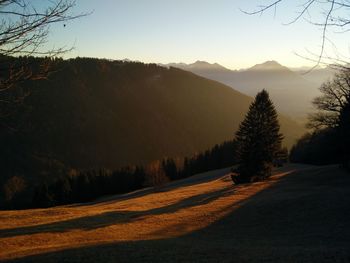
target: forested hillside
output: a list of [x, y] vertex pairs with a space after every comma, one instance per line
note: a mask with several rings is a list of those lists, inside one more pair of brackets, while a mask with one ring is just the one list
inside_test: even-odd
[[[154, 64], [148, 64], [80, 58], [69, 60], [57, 60], [48, 79], [21, 83], [22, 87], [15, 92], [31, 91], [24, 101], [23, 105], [10, 114], [4, 121], [9, 128], [2, 127], [0, 139], [2, 147], [1, 155], [2, 183], [14, 175], [25, 178], [31, 178], [35, 182], [63, 175], [70, 169], [97, 169], [102, 168], [113, 169], [130, 164], [134, 165], [143, 164], [166, 157], [178, 157], [191, 156], [226, 140], [232, 140], [234, 133], [248, 108], [251, 98], [217, 82], [205, 79], [189, 72], [173, 68], [168, 69]], [[289, 119], [281, 117], [282, 131], [285, 136], [285, 144], [289, 145], [302, 134], [302, 129]], [[33, 59], [32, 63], [34, 68], [38, 61]]]

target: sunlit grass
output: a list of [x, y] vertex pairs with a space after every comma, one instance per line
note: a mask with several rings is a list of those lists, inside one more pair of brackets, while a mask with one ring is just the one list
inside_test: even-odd
[[213, 173], [213, 180], [196, 183], [203, 175], [176, 183], [156, 189], [149, 189], [133, 194], [128, 198], [118, 196], [114, 197], [109, 197], [94, 203], [58, 207], [46, 209], [38, 209], [18, 211], [4, 211], [0, 212], [1, 223], [0, 228], [0, 259], [6, 259], [38, 254], [46, 252], [91, 245], [123, 241], [149, 240], [164, 239], [182, 236], [207, 227], [243, 205], [251, 197], [272, 185], [285, 175], [291, 172], [291, 168], [286, 172], [280, 172], [267, 181], [248, 185], [234, 186], [228, 174], [228, 169], [219, 170], [207, 173], [203, 176]]

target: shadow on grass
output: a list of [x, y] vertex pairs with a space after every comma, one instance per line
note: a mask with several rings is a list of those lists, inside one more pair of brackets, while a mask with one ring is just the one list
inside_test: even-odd
[[[272, 186], [258, 193], [244, 201], [240, 207], [231, 211], [224, 217], [207, 227], [178, 237], [165, 239], [116, 242], [106, 244], [88, 245], [84, 247], [67, 249], [19, 258], [9, 262], [148, 262], [316, 262], [350, 262], [350, 253], [348, 249], [350, 245], [350, 177], [337, 169], [315, 169], [311, 171], [297, 172], [278, 179]], [[187, 202], [192, 204], [176, 204], [152, 212], [154, 213], [171, 212], [179, 209], [214, 200], [222, 194], [231, 194], [232, 190], [226, 189], [213, 193], [195, 197]]]
[[33, 226], [21, 227], [20, 228], [4, 229], [0, 230], [0, 238], [41, 233], [65, 232], [76, 229], [91, 230], [108, 226], [110, 225], [127, 223], [135, 221], [145, 216], [165, 214], [168, 213], [174, 213], [182, 209], [198, 206], [210, 203], [218, 198], [229, 195], [233, 193], [233, 187], [227, 187], [219, 190], [193, 196], [181, 200], [173, 204], [165, 206], [144, 211], [112, 211], [90, 216], [76, 218], [68, 220]]
[[207, 172], [191, 176], [190, 177], [170, 182], [164, 186], [158, 187], [151, 187], [139, 190], [129, 193], [103, 197], [99, 198], [95, 201], [87, 203], [70, 204], [69, 207], [79, 207], [84, 206], [95, 205], [101, 203], [107, 204], [116, 202], [117, 201], [121, 201], [132, 198], [136, 198], [144, 196], [152, 193], [159, 192], [174, 190], [180, 187], [186, 187], [199, 184], [212, 182], [220, 178], [231, 171], [231, 167], [228, 168], [225, 168]]

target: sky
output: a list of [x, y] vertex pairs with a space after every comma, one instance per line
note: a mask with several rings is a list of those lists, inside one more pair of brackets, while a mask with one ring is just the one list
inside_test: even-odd
[[[75, 14], [91, 12], [88, 16], [66, 23], [65, 27], [61, 25], [55, 25], [51, 27], [51, 33], [47, 45], [51, 47], [66, 46], [75, 48], [65, 57], [93, 57], [113, 59], [128, 59], [140, 61], [147, 63], [170, 63], [175, 62], [192, 63], [198, 60], [202, 60], [212, 63], [216, 62], [230, 69], [246, 68], [268, 60], [275, 60], [286, 66], [292, 67], [311, 66], [315, 64], [298, 55], [309, 57], [309, 52], [319, 53], [321, 43], [321, 30], [304, 20], [299, 21], [290, 25], [284, 25], [292, 20], [297, 14], [298, 8], [295, 0], [290, 1], [286, 0], [284, 4], [278, 7], [276, 11], [271, 10], [261, 15], [245, 15], [241, 10], [253, 11], [262, 3], [272, 1], [244, 0], [98, 0], [77, 0], [77, 4], [72, 11]], [[339, 34], [330, 33], [330, 37], [337, 46], [339, 52], [346, 55], [348, 51], [347, 33]], [[327, 52], [333, 52], [331, 45]]]

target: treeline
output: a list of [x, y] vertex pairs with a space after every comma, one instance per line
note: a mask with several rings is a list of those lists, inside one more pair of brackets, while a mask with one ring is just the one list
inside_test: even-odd
[[335, 164], [340, 162], [342, 155], [340, 147], [340, 143], [337, 136], [337, 132], [333, 129], [326, 129], [310, 133], [305, 134], [292, 148], [290, 152], [290, 161], [296, 163], [303, 163], [317, 165], [322, 165]]
[[66, 176], [60, 178], [49, 184], [45, 182], [37, 186], [34, 192], [32, 202], [32, 207], [48, 207], [58, 205], [74, 203], [91, 201], [99, 197], [106, 195], [120, 194], [151, 186], [160, 186], [167, 182], [184, 178], [207, 171], [231, 166], [235, 164], [235, 158], [234, 154], [236, 145], [235, 141], [228, 141], [215, 146], [211, 149], [189, 158], [179, 159], [167, 158], [160, 161], [155, 161], [145, 166], [125, 167], [114, 171], [110, 171], [105, 169], [81, 171], [72, 171]]
[[144, 169], [140, 167], [132, 168], [128, 167], [111, 172], [105, 169], [85, 171], [73, 172], [69, 175], [58, 179], [53, 183], [48, 185], [46, 182], [37, 187], [35, 190], [33, 198], [33, 207], [48, 207], [63, 204], [65, 204], [90, 201], [101, 196], [110, 194], [123, 193], [139, 189], [143, 186], [146, 177]]
[[215, 146], [211, 149], [195, 156], [191, 158], [185, 158], [183, 168], [181, 172], [180, 171], [181, 178], [187, 177], [196, 174], [212, 170], [228, 167], [233, 165], [237, 163], [236, 152], [237, 144], [235, 140], [227, 141], [221, 144]]
[[322, 95], [314, 99], [313, 103], [318, 111], [310, 116], [309, 125], [315, 131], [311, 134], [307, 134], [299, 140], [297, 144], [292, 149], [290, 159], [294, 162], [300, 162], [314, 164], [328, 164], [337, 163], [350, 170], [350, 68], [344, 68], [336, 74], [333, 79], [324, 83], [320, 88]]

